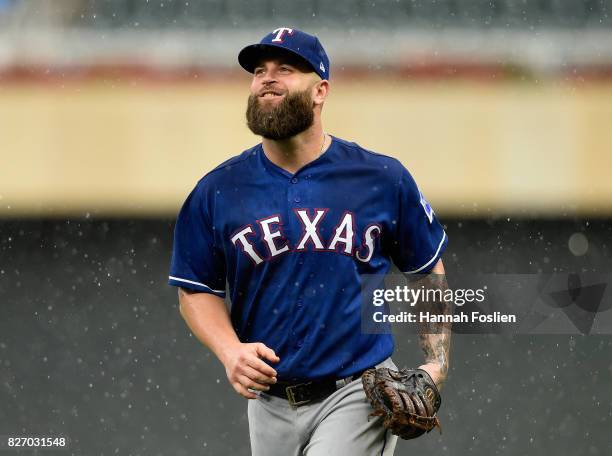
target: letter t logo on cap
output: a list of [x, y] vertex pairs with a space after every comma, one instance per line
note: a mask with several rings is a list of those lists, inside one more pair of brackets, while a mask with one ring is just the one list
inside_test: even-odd
[[272, 42], [282, 42], [283, 40], [283, 36], [287, 31], [290, 35], [294, 33], [292, 28], [281, 27], [274, 30], [273, 29], [273, 33], [276, 33], [276, 35]]

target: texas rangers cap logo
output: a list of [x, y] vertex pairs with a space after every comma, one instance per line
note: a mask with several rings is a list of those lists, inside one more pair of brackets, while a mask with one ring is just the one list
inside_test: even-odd
[[283, 42], [283, 38], [286, 32], [290, 35], [294, 34], [293, 33], [293, 28], [281, 27], [276, 29], [271, 33], [276, 33], [275, 37], [270, 41], [275, 42]]

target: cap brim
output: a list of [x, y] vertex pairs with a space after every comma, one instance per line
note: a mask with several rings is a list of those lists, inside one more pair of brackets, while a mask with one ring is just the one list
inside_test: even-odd
[[248, 72], [253, 73], [256, 66], [260, 59], [271, 52], [279, 51], [284, 52], [294, 57], [303, 62], [314, 72], [316, 72], [310, 62], [296, 52], [281, 46], [270, 44], [254, 44], [245, 47], [239, 52], [238, 57], [239, 64]]

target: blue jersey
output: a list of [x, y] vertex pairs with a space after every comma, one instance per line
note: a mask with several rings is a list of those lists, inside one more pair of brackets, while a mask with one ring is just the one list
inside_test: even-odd
[[265, 155], [261, 143], [222, 164], [201, 179], [185, 201], [176, 223], [169, 284], [226, 297], [226, 282], [229, 290], [232, 324], [242, 342], [261, 342], [273, 349], [281, 360], [275, 367], [280, 381], [311, 379], [327, 376], [346, 377], [381, 362], [393, 353], [393, 339], [391, 334], [364, 334], [361, 330], [361, 275], [366, 274], [386, 274], [393, 262], [403, 272], [426, 273], [434, 266], [447, 244], [446, 234], [406, 168], [396, 159], [366, 150], [354, 143], [332, 136], [332, 142], [325, 153], [293, 174], [272, 163]]

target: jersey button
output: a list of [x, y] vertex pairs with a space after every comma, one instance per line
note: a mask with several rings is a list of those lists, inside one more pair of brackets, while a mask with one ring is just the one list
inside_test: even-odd
[[299, 196], [297, 196], [294, 198], [294, 202], [296, 203], [299, 203], [301, 200]]
[[291, 183], [296, 184], [298, 182], [298, 178], [294, 177], [291, 179]]
[[299, 347], [302, 347], [303, 343], [303, 342], [302, 340], [298, 340], [296, 345]]

